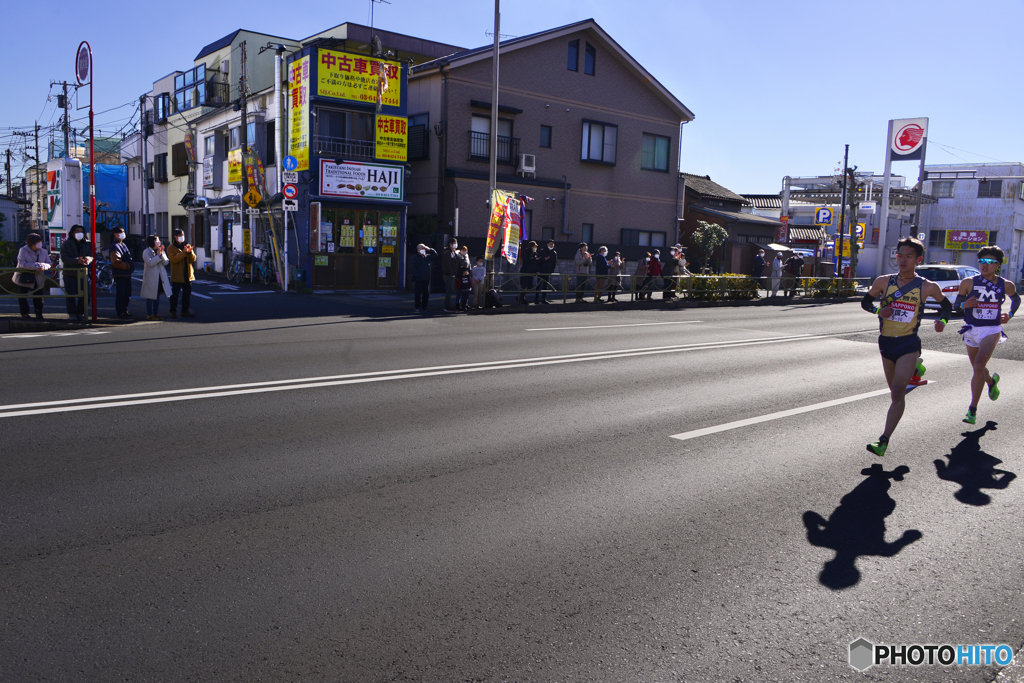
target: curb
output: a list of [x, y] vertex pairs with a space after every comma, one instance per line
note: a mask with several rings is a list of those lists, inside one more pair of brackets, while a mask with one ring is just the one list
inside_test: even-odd
[[793, 299], [779, 296], [752, 300], [710, 301], [703, 301], [688, 299], [675, 299], [667, 301], [657, 299], [650, 301], [634, 301], [567, 303], [560, 303], [549, 306], [530, 304], [505, 304], [500, 308], [476, 309], [467, 312], [471, 315], [499, 315], [519, 313], [542, 314], [563, 312], [645, 310], [667, 310], [701, 308], [720, 308], [777, 306], [826, 303], [845, 303], [857, 301], [855, 297], [809, 298]]

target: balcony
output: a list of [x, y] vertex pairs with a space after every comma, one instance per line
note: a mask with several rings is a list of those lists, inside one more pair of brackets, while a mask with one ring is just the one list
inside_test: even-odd
[[342, 158], [348, 160], [375, 161], [375, 141], [338, 138], [315, 135], [312, 138], [312, 149], [314, 154], [321, 157], [336, 158]]
[[[497, 162], [502, 164], [515, 165], [518, 161], [518, 154], [519, 138], [498, 135], [497, 140]], [[490, 134], [470, 131], [470, 159], [486, 160], [490, 158]]]

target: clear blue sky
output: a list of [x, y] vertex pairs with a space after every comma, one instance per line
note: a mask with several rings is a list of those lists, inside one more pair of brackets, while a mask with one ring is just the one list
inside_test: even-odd
[[[841, 164], [844, 144], [850, 143], [850, 163], [881, 173], [888, 118], [930, 117], [928, 163], [1024, 162], [1024, 137], [1018, 124], [1024, 103], [1019, 42], [1024, 13], [1022, 0], [956, 1], [764, 2], [760, 0], [708, 0], [639, 3], [603, 0], [581, 3], [540, 0], [503, 0], [502, 34], [524, 35], [591, 17], [697, 115], [684, 129], [682, 170], [709, 176], [738, 193], [778, 192], [782, 177], [830, 174]], [[91, 41], [95, 63], [97, 127], [106, 135], [128, 125], [139, 95], [150, 90], [153, 80], [189, 66], [201, 47], [241, 27], [298, 39], [343, 22], [368, 23], [370, 0], [225, 3], [186, 1], [126, 5], [108, 0], [40, 5], [12, 0], [4, 10], [4, 68], [0, 74], [0, 152], [24, 144], [10, 130], [29, 130], [37, 119], [43, 126], [57, 123], [56, 97], [47, 102], [50, 80], [74, 81], [73, 59], [80, 40]], [[493, 22], [493, 4], [485, 0], [450, 0], [434, 3], [394, 0], [376, 6], [374, 23], [384, 29], [467, 47], [486, 45]], [[904, 161], [894, 171], [913, 176], [917, 168]], [[86, 111], [75, 112], [82, 128]]]

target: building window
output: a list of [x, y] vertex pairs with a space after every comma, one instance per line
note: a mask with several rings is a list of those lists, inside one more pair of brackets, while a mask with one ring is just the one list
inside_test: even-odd
[[625, 246], [662, 247], [666, 246], [666, 232], [647, 231], [628, 229], [621, 230], [621, 244]]
[[568, 42], [568, 61], [567, 66], [568, 70], [578, 71], [579, 43], [579, 39]]
[[1001, 196], [1002, 180], [981, 180], [979, 183], [978, 198], [998, 198]]
[[555, 230], [553, 227], [543, 227], [541, 237], [545, 245], [549, 241], [554, 240]]
[[197, 106], [207, 106], [207, 85], [206, 81], [205, 64], [201, 64], [175, 77], [175, 91], [174, 98], [177, 111], [182, 112]]
[[170, 106], [170, 97], [167, 93], [158, 95], [154, 99], [154, 118], [155, 122], [160, 123], [165, 122], [168, 118]]
[[929, 239], [928, 246], [931, 247], [944, 248], [945, 240], [945, 230], [931, 230], [929, 233]]
[[235, 126], [237, 127], [230, 128], [228, 132], [228, 149], [232, 150], [241, 147], [240, 132], [240, 126]]
[[429, 159], [429, 115], [426, 113], [414, 115], [409, 117], [408, 124], [408, 160], [411, 161]]
[[215, 147], [216, 147], [214, 135], [204, 137], [204, 156], [213, 156], [215, 153]]
[[950, 180], [946, 180], [944, 181], [932, 181], [932, 196], [939, 198], [953, 198], [954, 181]]
[[588, 43], [586, 46], [584, 73], [588, 75], [594, 75], [595, 71], [596, 49]]
[[616, 154], [617, 126], [609, 124], [587, 121], [583, 121], [581, 160], [615, 164]]
[[581, 238], [581, 242], [586, 242], [589, 246], [593, 241], [593, 224], [587, 223], [582, 224]]
[[989, 234], [988, 246], [998, 246], [997, 239], [998, 231], [990, 231]]
[[642, 145], [641, 168], [647, 170], [668, 171], [670, 138], [668, 137], [644, 133], [642, 137]]
[[[491, 117], [472, 115], [470, 138], [471, 138], [470, 155], [472, 159], [489, 159], [491, 146], [490, 133]], [[512, 137], [513, 128], [511, 119], [498, 119], [497, 160], [502, 163], [512, 163], [517, 160], [518, 141]]]
[[185, 143], [173, 144], [171, 153], [172, 155], [172, 174], [177, 177], [188, 175], [189, 169], [187, 154]]
[[163, 153], [154, 155], [153, 170], [153, 178], [155, 182], [168, 182], [168, 165], [167, 163], [168, 153]]
[[540, 139], [539, 146], [542, 148], [551, 148], [552, 130], [551, 126], [542, 125], [540, 128]]

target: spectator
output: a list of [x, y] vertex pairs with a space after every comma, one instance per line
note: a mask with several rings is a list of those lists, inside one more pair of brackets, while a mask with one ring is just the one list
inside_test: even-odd
[[764, 257], [765, 253], [763, 249], [759, 249], [755, 257], [754, 262], [752, 275], [757, 282], [758, 289], [764, 288], [763, 275], [766, 265], [765, 259]]
[[441, 258], [441, 265], [445, 288], [445, 300], [444, 311], [450, 313], [455, 312], [454, 305], [452, 300], [456, 295], [457, 290], [456, 283], [457, 278], [463, 266], [463, 261], [458, 249], [458, 240], [453, 237], [448, 239], [448, 247]]
[[465, 267], [460, 270], [457, 284], [458, 288], [457, 310], [465, 312], [468, 311], [468, 301], [472, 291], [472, 277], [470, 268]]
[[484, 290], [486, 275], [486, 266], [484, 257], [481, 256], [476, 258], [476, 266], [471, 270], [473, 293], [473, 299], [472, 306], [481, 309], [484, 307]]
[[421, 312], [427, 312], [432, 272], [432, 262], [437, 256], [436, 251], [423, 244], [417, 244], [417, 252], [412, 261], [412, 277], [415, 293], [415, 310]]
[[645, 256], [639, 259], [636, 270], [634, 274], [633, 285], [633, 289], [637, 299], [645, 299], [645, 288], [651, 278], [648, 275], [648, 264], [651, 258], [651, 253], [647, 252]]
[[662, 265], [659, 250], [655, 249], [648, 263], [648, 274], [644, 285], [647, 300], [652, 300], [652, 291], [655, 287], [654, 278], [660, 278], [662, 275]]
[[[42, 237], [35, 233], [30, 233], [26, 240], [26, 245], [20, 248], [17, 257], [17, 268], [35, 271], [34, 273], [17, 273], [17, 284], [22, 294], [29, 294], [42, 288], [46, 279], [43, 273], [51, 268], [49, 253], [44, 249]], [[36, 318], [42, 321], [44, 300], [39, 296], [32, 297]], [[30, 318], [28, 299], [23, 297], [18, 300], [21, 317], [26, 319]]]
[[771, 278], [772, 297], [776, 296], [780, 285], [783, 271], [782, 252], [776, 252], [772, 265]]
[[197, 259], [192, 245], [186, 242], [184, 232], [181, 228], [174, 228], [172, 235], [172, 243], [167, 249], [167, 256], [171, 266], [170, 282], [172, 292], [169, 299], [170, 313], [170, 318], [177, 319], [177, 306], [179, 295], [181, 296], [181, 318], [195, 318], [190, 309], [192, 283], [195, 279], [195, 264]]
[[602, 302], [601, 295], [605, 289], [610, 269], [610, 266], [607, 257], [608, 251], [607, 247], [601, 246], [597, 254], [593, 256], [593, 261], [597, 278], [594, 293], [594, 302], [598, 303]]
[[665, 262], [662, 273], [664, 281], [663, 296], [663, 300], [671, 300], [677, 298], [675, 291], [677, 283], [676, 277], [680, 274], [682, 264], [680, 255], [676, 247], [670, 248], [668, 257]]
[[[69, 236], [61, 246], [60, 255], [63, 271], [63, 282], [66, 299], [66, 307], [69, 318], [81, 322], [85, 322], [85, 292], [78, 289], [80, 276], [93, 260], [91, 243], [86, 239], [84, 226], [76, 224], [72, 226]], [[87, 283], [87, 277], [81, 281]]]
[[166, 269], [169, 260], [165, 252], [164, 246], [157, 235], [151, 235], [146, 239], [147, 247], [143, 253], [144, 272], [140, 296], [146, 300], [147, 320], [156, 321], [163, 320], [158, 314], [159, 304], [159, 297], [162, 292], [168, 296], [172, 293]]
[[535, 288], [535, 275], [539, 272], [540, 258], [537, 252], [538, 246], [536, 242], [531, 240], [525, 245], [525, 249], [521, 249], [520, 254], [520, 273], [525, 274], [529, 273], [531, 275], [520, 275], [520, 292], [518, 303], [523, 305], [528, 304], [526, 300], [529, 292], [535, 291], [535, 303], [537, 303]]
[[129, 319], [133, 317], [128, 311], [131, 294], [132, 280], [131, 276], [135, 266], [129, 249], [125, 243], [126, 234], [123, 228], [115, 228], [113, 234], [114, 242], [110, 250], [110, 258], [116, 290], [115, 305], [117, 317], [121, 319]]
[[540, 262], [538, 268], [541, 275], [538, 281], [538, 291], [537, 296], [540, 300], [539, 303], [544, 304], [550, 304], [547, 298], [547, 292], [553, 290], [553, 286], [551, 282], [552, 275], [557, 269], [557, 264], [558, 256], [555, 247], [555, 241], [552, 239], [547, 242], [546, 248], [540, 253]]
[[615, 252], [614, 256], [609, 261], [609, 279], [608, 292], [609, 290], [608, 300], [613, 302], [617, 301], [616, 294], [621, 285], [621, 276], [625, 263], [621, 256], [621, 252]]
[[802, 274], [804, 263], [802, 256], [797, 252], [786, 261], [785, 268], [786, 277], [784, 278], [783, 289], [786, 290], [788, 297], [794, 297], [799, 287], [799, 279]]
[[580, 243], [579, 248], [574, 258], [576, 278], [575, 279], [575, 303], [583, 303], [584, 299], [584, 295], [589, 279], [589, 268], [593, 259], [587, 250], [587, 243]]

